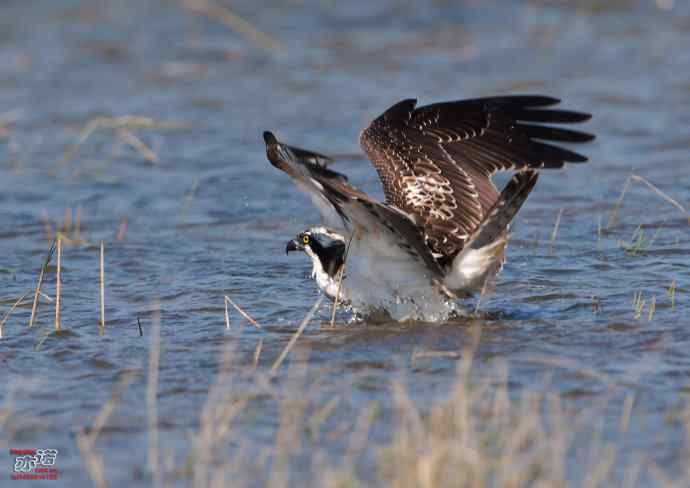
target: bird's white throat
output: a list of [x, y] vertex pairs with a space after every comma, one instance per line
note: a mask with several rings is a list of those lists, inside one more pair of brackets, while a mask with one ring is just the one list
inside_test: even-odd
[[[313, 251], [310, 247], [305, 247], [304, 252], [311, 258], [313, 267], [311, 277], [316, 281], [319, 288], [330, 298], [334, 300], [338, 293], [338, 289], [339, 285], [336, 272], [332, 278], [326, 271], [325, 271], [320, 259]], [[341, 293], [340, 299], [343, 298]]]

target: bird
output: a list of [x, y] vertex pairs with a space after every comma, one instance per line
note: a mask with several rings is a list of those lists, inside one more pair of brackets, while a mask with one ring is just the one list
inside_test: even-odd
[[[280, 142], [272, 132], [263, 132], [268, 162], [285, 173], [309, 196], [322, 215], [323, 225], [306, 229], [289, 242], [285, 251], [302, 250], [312, 258], [314, 276], [320, 289], [331, 298], [342, 298], [358, 313], [385, 311], [394, 320], [443, 321], [458, 310], [457, 299], [482, 293], [504, 266], [509, 225], [535, 186], [541, 169], [561, 168], [569, 163], [585, 163], [589, 158], [556, 143], [582, 143], [594, 140], [594, 134], [551, 125], [580, 123], [591, 119], [591, 114], [554, 108], [561, 100], [543, 95], [504, 95], [435, 103], [417, 107], [417, 99], [406, 99], [396, 103], [371, 122], [360, 134], [360, 144], [377, 172], [385, 198], [381, 202], [354, 187], [345, 175], [332, 169], [332, 158]], [[513, 171], [513, 175], [500, 193], [491, 178], [498, 171]]]

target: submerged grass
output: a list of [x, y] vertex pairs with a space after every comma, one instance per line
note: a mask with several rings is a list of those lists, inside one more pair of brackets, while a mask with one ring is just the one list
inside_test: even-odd
[[642, 225], [638, 225], [634, 232], [630, 243], [622, 241], [618, 242], [619, 246], [625, 250], [626, 254], [633, 257], [642, 254], [651, 248], [657, 239], [663, 227], [663, 223], [657, 227], [655, 232], [649, 238], [642, 227]]

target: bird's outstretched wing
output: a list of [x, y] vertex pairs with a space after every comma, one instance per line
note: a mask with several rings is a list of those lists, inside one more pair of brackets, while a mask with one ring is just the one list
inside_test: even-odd
[[285, 145], [294, 155], [297, 159], [323, 168], [327, 168], [328, 166], [334, 162], [334, 160], [331, 156], [327, 156], [313, 151], [301, 148], [294, 146], [289, 146]]
[[400, 260], [404, 255], [416, 261], [426, 270], [423, 274], [431, 281], [440, 279], [443, 275], [440, 268], [424, 241], [424, 231], [411, 220], [405, 213], [390, 205], [379, 202], [349, 184], [345, 176], [313, 162], [312, 158], [302, 157], [289, 146], [278, 141], [272, 133], [264, 132], [267, 156], [272, 165], [287, 173], [300, 189], [307, 193], [320, 211], [327, 226], [339, 229], [345, 228], [352, 237], [353, 243], [360, 242], [360, 247], [369, 254], [368, 258], [373, 259], [377, 256], [383, 259]]
[[410, 99], [397, 103], [372, 122], [361, 134], [360, 142], [379, 174], [387, 202], [407, 212], [424, 229], [426, 242], [432, 250], [445, 256], [451, 256], [461, 250], [496, 202], [499, 194], [491, 181], [491, 175], [500, 170], [534, 168], [559, 168], [568, 162], [586, 162], [586, 156], [552, 144], [556, 142], [578, 143], [593, 140], [594, 136], [588, 133], [544, 125], [577, 123], [589, 120], [590, 114], [546, 108], [559, 103], [558, 99], [542, 96], [503, 96], [433, 104], [416, 108], [416, 100]]

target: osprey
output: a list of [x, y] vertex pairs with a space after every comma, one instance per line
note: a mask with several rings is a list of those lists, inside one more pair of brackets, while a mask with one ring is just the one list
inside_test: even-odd
[[[344, 175], [329, 168], [331, 159], [326, 156], [279, 142], [271, 132], [264, 132], [267, 156], [272, 165], [287, 173], [300, 189], [307, 193], [319, 210], [326, 226], [309, 229], [288, 243], [287, 250], [303, 250], [312, 258], [314, 277], [323, 291], [333, 299], [338, 293], [355, 311], [363, 313], [384, 310], [394, 319], [445, 320], [455, 309], [455, 300], [482, 291], [503, 266], [508, 238], [508, 226], [537, 182], [539, 169], [562, 168], [567, 163], [587, 162], [586, 156], [552, 144], [556, 142], [579, 143], [595, 139], [592, 134], [546, 125], [577, 123], [591, 119], [589, 114], [550, 108], [561, 101], [552, 97], [523, 95], [481, 98], [433, 104], [417, 108], [415, 99], [404, 100], [389, 108], [361, 133], [360, 143], [379, 175], [385, 197], [382, 203], [353, 187]], [[491, 180], [493, 173], [512, 169], [516, 173], [500, 193]], [[347, 269], [341, 284], [338, 275], [343, 265]]]

